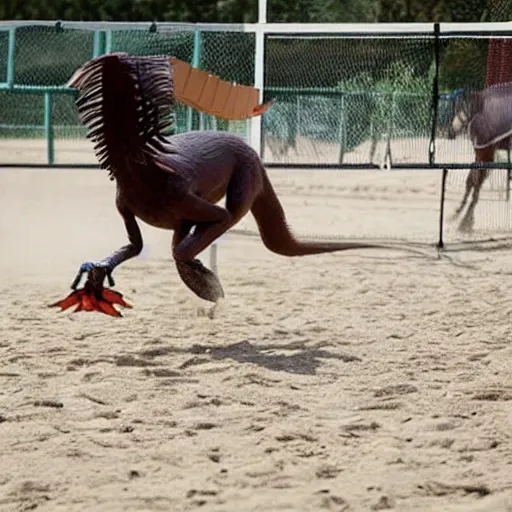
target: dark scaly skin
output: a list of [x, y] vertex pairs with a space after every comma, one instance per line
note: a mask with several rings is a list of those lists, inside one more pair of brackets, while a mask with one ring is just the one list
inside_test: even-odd
[[[284, 212], [257, 153], [240, 137], [224, 132], [192, 132], [173, 136], [168, 139], [174, 153], [159, 157], [159, 165], [140, 166], [126, 162], [115, 175], [117, 187], [116, 206], [125, 223], [129, 243], [93, 266], [105, 267], [109, 276], [117, 266], [140, 253], [144, 245], [136, 218], [156, 227], [174, 231], [172, 242], [172, 253], [180, 276], [186, 285], [201, 298], [215, 302], [224, 295], [217, 277], [195, 257], [251, 211], [257, 222], [263, 242], [269, 250], [284, 256], [299, 256], [351, 249], [381, 247], [376, 245], [344, 242], [305, 242], [297, 240], [288, 228]], [[215, 205], [225, 196], [225, 208]], [[194, 234], [188, 234], [194, 225]]]
[[[136, 136], [129, 132], [130, 124], [124, 119], [113, 126], [107, 137], [109, 169], [117, 187], [116, 206], [124, 221], [129, 243], [99, 262], [87, 262], [82, 265], [72, 287], [76, 289], [83, 274], [88, 274], [87, 286], [94, 275], [96, 286], [106, 277], [113, 287], [112, 271], [122, 263], [138, 255], [144, 246], [137, 218], [152, 226], [173, 231], [172, 252], [179, 275], [185, 284], [200, 298], [215, 302], [224, 295], [219, 279], [197, 259], [197, 255], [243, 218], [249, 211], [255, 217], [263, 243], [272, 252], [286, 256], [300, 256], [352, 249], [385, 247], [380, 245], [345, 242], [307, 242], [296, 239], [288, 227], [283, 209], [258, 155], [241, 137], [225, 132], [193, 132], [161, 138], [158, 150], [144, 152], [144, 159], [132, 141]], [[105, 99], [103, 116], [108, 119], [110, 106]], [[121, 101], [122, 86], [111, 100]], [[224, 197], [225, 207], [216, 205]], [[120, 113], [116, 109], [112, 117]], [[105, 120], [106, 131], [110, 128]]]

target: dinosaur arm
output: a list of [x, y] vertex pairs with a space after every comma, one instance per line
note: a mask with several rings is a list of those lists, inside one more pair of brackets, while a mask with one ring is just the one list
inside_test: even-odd
[[142, 251], [143, 243], [141, 232], [134, 215], [123, 203], [118, 197], [116, 204], [118, 210], [124, 221], [126, 230], [128, 235], [129, 243], [116, 251], [109, 256], [98, 262], [84, 262], [81, 266], [71, 286], [72, 289], [76, 289], [84, 273], [90, 273], [94, 270], [98, 274], [101, 270], [101, 275], [98, 275], [95, 280], [97, 282], [96, 286], [101, 286], [103, 282], [104, 276], [108, 277], [110, 285], [113, 286], [114, 282], [111, 275], [114, 269], [123, 262], [136, 256]]
[[[118, 210], [123, 218], [128, 235], [129, 243], [99, 262], [86, 262], [82, 264], [71, 286], [73, 290], [67, 297], [50, 305], [50, 307], [60, 307], [62, 311], [76, 305], [75, 311], [99, 311], [111, 316], [118, 317], [123, 315], [114, 307], [115, 303], [126, 308], [132, 306], [125, 302], [122, 295], [118, 292], [103, 286], [104, 278], [108, 278], [110, 286], [115, 286], [111, 273], [121, 263], [137, 255], [141, 252], [143, 245], [142, 235], [133, 213], [118, 200], [117, 204]], [[83, 288], [77, 289], [79, 283], [84, 272], [88, 276]]]

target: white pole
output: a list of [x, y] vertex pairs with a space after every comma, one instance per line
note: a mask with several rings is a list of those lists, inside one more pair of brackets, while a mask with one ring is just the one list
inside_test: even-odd
[[[258, 22], [257, 29], [255, 33], [255, 64], [254, 87], [259, 89], [259, 103], [263, 103], [264, 69], [264, 33], [263, 28], [267, 18], [267, 0], [258, 0]], [[257, 152], [261, 157], [262, 153], [261, 128], [261, 116], [255, 116], [248, 121], [248, 135], [249, 143]], [[210, 269], [217, 275], [217, 263], [218, 241], [215, 241], [210, 248]]]
[[217, 275], [218, 273], [217, 262], [217, 258], [218, 240], [214, 241], [210, 247], [210, 269], [213, 273]]
[[[255, 33], [255, 62], [254, 87], [259, 89], [259, 103], [263, 103], [264, 71], [264, 28], [267, 18], [267, 0], [258, 0], [258, 22]], [[257, 152], [261, 157], [262, 153], [262, 147], [261, 132], [262, 120], [261, 116], [255, 116], [249, 120], [248, 124], [249, 132], [249, 143]]]
[[267, 22], [267, 0], [259, 0], [258, 3], [258, 24], [262, 24]]

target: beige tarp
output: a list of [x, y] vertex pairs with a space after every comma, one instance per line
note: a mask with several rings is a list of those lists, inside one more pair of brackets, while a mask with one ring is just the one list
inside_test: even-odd
[[200, 111], [222, 118], [231, 120], [244, 119], [263, 114], [271, 105], [271, 102], [264, 104], [258, 104], [259, 94], [258, 89], [223, 80], [205, 71], [192, 67], [189, 63], [170, 56], [171, 65], [173, 70], [174, 92], [177, 100]]

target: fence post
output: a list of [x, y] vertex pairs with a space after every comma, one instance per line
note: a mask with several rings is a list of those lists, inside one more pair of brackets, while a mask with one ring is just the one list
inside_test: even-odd
[[94, 32], [93, 41], [93, 58], [97, 57], [105, 53], [105, 32], [103, 31], [98, 30]]
[[[201, 64], [201, 30], [194, 30], [194, 38], [193, 53], [191, 65], [196, 68], [199, 68]], [[194, 126], [193, 120], [194, 112], [193, 107], [187, 107], [187, 131], [192, 131]], [[200, 117], [201, 121], [203, 120], [201, 116], [204, 114], [200, 113]]]
[[[260, 21], [265, 18], [266, 14], [261, 13], [261, 17], [257, 25], [257, 29], [255, 33], [255, 56], [254, 79], [254, 87], [259, 89], [259, 103], [263, 103], [264, 99], [264, 71], [265, 49], [265, 41], [264, 22]], [[262, 116], [258, 115], [251, 118], [247, 121], [248, 125], [248, 138], [250, 144], [262, 159], [264, 156], [264, 145], [262, 141]]]
[[345, 107], [345, 96], [344, 92], [340, 92], [340, 123], [339, 127], [338, 134], [340, 145], [339, 153], [338, 158], [338, 163], [342, 165], [343, 161], [345, 152], [346, 140], [346, 127], [345, 120], [346, 116]]
[[436, 146], [435, 142], [436, 140], [437, 124], [439, 97], [439, 78], [440, 56], [440, 23], [434, 23], [434, 74], [432, 90], [432, 102], [431, 109], [432, 115], [431, 136], [429, 148], [429, 165], [433, 166], [435, 162], [435, 158]]
[[440, 209], [439, 222], [439, 236], [437, 245], [437, 249], [440, 250], [444, 248], [444, 221], [445, 199], [446, 182], [448, 171], [445, 167], [442, 172], [441, 187]]
[[52, 108], [53, 100], [52, 93], [48, 92], [44, 92], [44, 126], [47, 143], [47, 160], [49, 165], [54, 165], [54, 138], [53, 123]]
[[110, 54], [112, 51], [112, 30], [110, 29], [105, 32], [105, 45], [104, 50], [105, 54]]
[[10, 90], [14, 86], [15, 70], [15, 63], [16, 31], [16, 27], [10, 27], [9, 30], [8, 42], [7, 67], [7, 86]]

